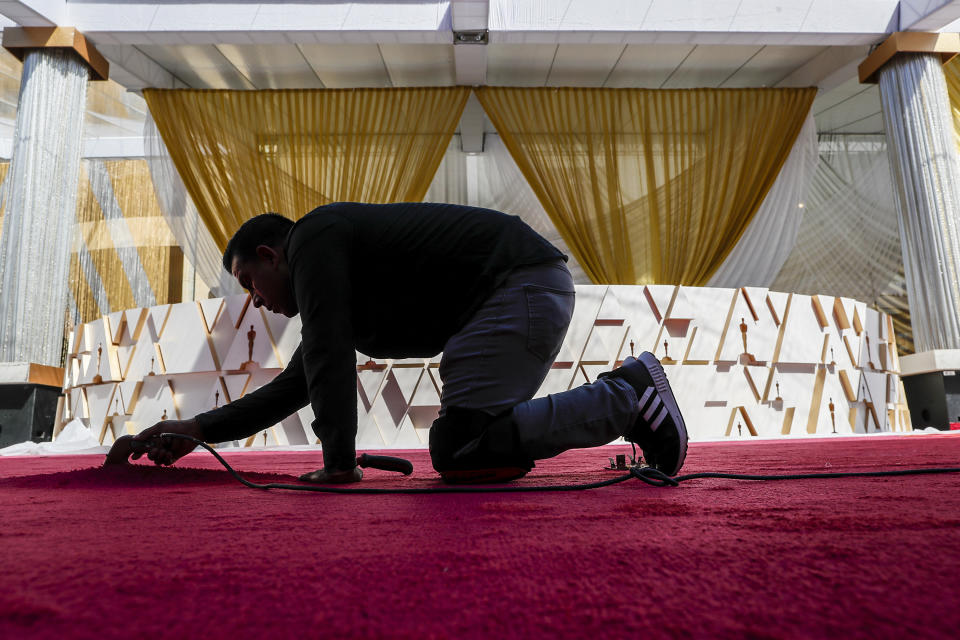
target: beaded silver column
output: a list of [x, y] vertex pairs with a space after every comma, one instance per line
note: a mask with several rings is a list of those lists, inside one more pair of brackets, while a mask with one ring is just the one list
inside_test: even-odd
[[879, 84], [900, 233], [915, 345], [918, 352], [936, 349], [960, 349], [960, 199], [960, 159], [954, 138], [952, 113], [940, 56], [928, 53], [899, 53], [879, 71]]
[[28, 362], [57, 366], [61, 364], [71, 242], [74, 223], [87, 86], [89, 71], [87, 66], [74, 52], [58, 49], [28, 51], [24, 58], [12, 157], [7, 179], [9, 183], [0, 247], [0, 362]]

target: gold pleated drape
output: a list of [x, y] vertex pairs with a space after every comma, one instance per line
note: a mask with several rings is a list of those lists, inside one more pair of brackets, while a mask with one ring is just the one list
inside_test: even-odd
[[183, 254], [165, 220], [157, 200], [146, 160], [93, 161], [85, 160], [81, 165], [81, 173], [77, 199], [76, 240], [71, 256], [70, 289], [77, 311], [78, 322], [89, 322], [105, 313], [154, 304], [180, 302], [182, 290]]
[[[0, 162], [0, 186], [3, 190], [6, 188], [5, 181], [10, 165], [10, 161]], [[0, 234], [2, 234], [4, 214], [5, 214], [5, 196], [5, 191], [0, 190]]]
[[709, 89], [675, 90], [481, 87], [475, 92], [510, 152], [573, 253], [593, 282], [611, 284], [663, 283], [704, 286], [740, 238], [776, 178], [793, 145], [816, 94], [816, 89]]
[[232, 91], [208, 90], [144, 90], [146, 101], [174, 163], [215, 242], [222, 249], [241, 223], [260, 212], [275, 211], [295, 220], [319, 205], [335, 201], [389, 202], [422, 200], [458, 123], [470, 91], [467, 87], [423, 88]]
[[[17, 107], [15, 99], [19, 92], [20, 79], [22, 72], [22, 63], [10, 53], [4, 49], [0, 48], [0, 95], [10, 96], [14, 101], [4, 100], [0, 102], [0, 122], [10, 123], [12, 130], [16, 120]], [[10, 165], [10, 161], [5, 161], [0, 164], [0, 185], [5, 180]], [[2, 226], [5, 207], [5, 202], [0, 201], [0, 233], [2, 233]]]
[[947, 62], [943, 67], [953, 117], [954, 127], [954, 137], [959, 149], [960, 147], [960, 55]]

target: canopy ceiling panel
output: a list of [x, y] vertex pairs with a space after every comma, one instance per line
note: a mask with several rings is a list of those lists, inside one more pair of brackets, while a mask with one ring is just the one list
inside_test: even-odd
[[[744, 46], [669, 44], [493, 44], [487, 47], [487, 84], [498, 86], [601, 86], [615, 88], [660, 88], [793, 86], [789, 84], [781, 85], [795, 72], [825, 52], [829, 47], [814, 46]], [[805, 81], [798, 84], [805, 87], [809, 82]]]
[[535, 44], [531, 45], [513, 44], [490, 44], [487, 48], [487, 83], [496, 86], [545, 86], [557, 49], [557, 44]]
[[379, 48], [391, 82], [392, 86], [451, 86], [455, 84], [456, 73], [454, 66], [454, 58], [453, 45], [433, 44], [381, 44]]
[[547, 81], [547, 86], [572, 86], [603, 87], [611, 70], [615, 68], [621, 54], [625, 47], [621, 45], [589, 45], [566, 44], [558, 46], [553, 61]]
[[797, 67], [797, 61], [802, 60], [805, 65], [828, 48], [826, 47], [802, 46], [764, 46], [758, 51], [742, 66], [729, 76], [722, 86], [726, 88], [741, 88], [779, 86], [784, 79], [791, 75]]
[[297, 45], [276, 45], [272, 46], [254, 45], [225, 45], [216, 46], [223, 57], [258, 89], [313, 88], [320, 88], [324, 86], [311, 67]]
[[849, 83], [837, 89], [847, 96], [827, 107], [822, 101], [815, 102], [813, 108], [819, 131], [823, 133], [837, 132], [850, 133], [874, 133], [883, 132], [883, 126], [878, 85], [864, 85]]
[[642, 45], [628, 45], [607, 78], [606, 86], [613, 88], [660, 88], [695, 47], [694, 45], [678, 44], [666, 44], [653, 47]]
[[679, 66], [674, 71], [661, 88], [679, 88], [698, 87], [719, 88], [758, 53], [762, 47], [749, 45], [729, 46], [706, 45], [695, 47]]
[[146, 45], [140, 47], [141, 51], [188, 85], [195, 88], [207, 88], [247, 90], [256, 88], [250, 80], [246, 78], [215, 45], [192, 45], [170, 46]]
[[[850, 78], [834, 88], [827, 94], [818, 95], [817, 99], [814, 106], [815, 112], [821, 112], [849, 101], [852, 98], [869, 90], [872, 85], [865, 85], [859, 82], [858, 78]], [[878, 110], [880, 106], [878, 100], [877, 106]]]
[[326, 88], [384, 88], [392, 85], [379, 46], [375, 44], [300, 44], [298, 48], [314, 73]]

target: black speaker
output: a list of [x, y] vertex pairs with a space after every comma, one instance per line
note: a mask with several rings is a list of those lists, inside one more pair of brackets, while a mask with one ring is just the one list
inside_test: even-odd
[[906, 376], [901, 376], [914, 429], [922, 429], [931, 426], [941, 430], [949, 430], [951, 422], [960, 424], [960, 372], [948, 370], [929, 372]]
[[51, 441], [57, 404], [61, 390], [57, 387], [25, 383], [0, 383], [0, 448], [30, 440], [36, 442]]

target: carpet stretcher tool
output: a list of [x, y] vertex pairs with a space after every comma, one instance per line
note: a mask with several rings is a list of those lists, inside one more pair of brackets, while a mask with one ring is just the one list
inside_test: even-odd
[[[129, 457], [135, 453], [145, 454], [148, 447], [146, 442], [135, 440], [133, 435], [125, 435], [116, 440], [107, 454], [104, 466], [129, 463]], [[413, 466], [410, 461], [397, 457], [377, 455], [372, 455], [364, 453], [357, 458], [357, 466], [364, 468], [373, 468], [401, 473], [409, 476], [413, 471]], [[169, 437], [175, 434], [163, 434], [159, 437]]]

